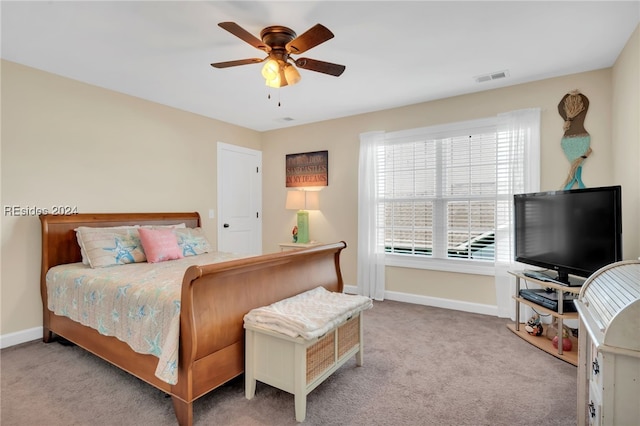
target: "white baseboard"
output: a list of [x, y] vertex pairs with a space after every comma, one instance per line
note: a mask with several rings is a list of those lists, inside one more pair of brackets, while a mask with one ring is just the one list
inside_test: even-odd
[[358, 286], [344, 285], [344, 287], [343, 292], [349, 294], [358, 294], [357, 287]]
[[0, 335], [0, 349], [2, 349], [35, 340], [42, 339], [43, 333], [43, 326], [33, 328], [3, 335]]
[[[390, 300], [436, 307], [486, 315], [494, 316], [498, 317], [498, 310], [497, 306], [491, 305], [487, 305], [456, 300], [431, 297], [399, 292], [385, 291], [385, 299]], [[357, 294], [357, 286], [344, 285], [344, 293]]]
[[[498, 316], [498, 311], [497, 306], [473, 303], [456, 300], [438, 298], [398, 292], [385, 291], [385, 299], [390, 300], [422, 305], [475, 313], [494, 316]], [[42, 338], [43, 329], [41, 326], [0, 336], [0, 348], [5, 348], [35, 340]], [[344, 285], [344, 293], [357, 294], [357, 286]]]

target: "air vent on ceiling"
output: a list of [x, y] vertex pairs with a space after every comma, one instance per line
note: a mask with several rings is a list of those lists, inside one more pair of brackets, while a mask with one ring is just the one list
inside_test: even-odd
[[475, 81], [478, 83], [500, 79], [510, 76], [507, 70], [503, 70], [505, 71], [499, 71], [488, 74], [478, 76], [474, 77]]

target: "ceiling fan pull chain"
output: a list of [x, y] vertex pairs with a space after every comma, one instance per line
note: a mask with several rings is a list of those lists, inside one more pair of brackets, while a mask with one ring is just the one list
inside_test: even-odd
[[[281, 105], [280, 98], [280, 92], [278, 89], [278, 107], [282, 106]], [[272, 99], [270, 90], [267, 95], [267, 99], [270, 100]]]

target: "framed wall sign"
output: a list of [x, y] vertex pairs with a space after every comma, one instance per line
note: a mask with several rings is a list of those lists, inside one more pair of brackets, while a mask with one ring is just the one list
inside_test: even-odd
[[286, 187], [311, 187], [328, 186], [328, 151], [307, 152], [309, 153], [286, 154]]

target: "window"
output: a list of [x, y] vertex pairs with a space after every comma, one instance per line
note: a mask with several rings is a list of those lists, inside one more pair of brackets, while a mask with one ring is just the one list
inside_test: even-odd
[[370, 131], [360, 134], [358, 185], [358, 292], [381, 301], [385, 293], [385, 266], [399, 266], [479, 274], [495, 275], [496, 295], [501, 316], [507, 314], [512, 306], [510, 270], [513, 264], [513, 194], [539, 191], [540, 172], [540, 108], [528, 108], [498, 114], [495, 118], [389, 133], [382, 131]]
[[480, 267], [493, 267], [495, 231], [497, 225], [499, 157], [499, 148], [497, 130], [497, 119], [486, 119], [386, 134], [385, 143], [378, 148], [377, 166], [378, 212], [381, 216], [378, 222], [383, 229], [385, 251], [389, 256], [390, 263], [400, 266], [416, 266], [416, 262], [428, 264], [421, 266], [432, 268], [434, 263], [455, 262], [460, 268], [460, 261]]

